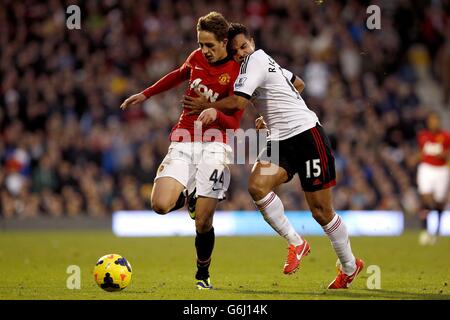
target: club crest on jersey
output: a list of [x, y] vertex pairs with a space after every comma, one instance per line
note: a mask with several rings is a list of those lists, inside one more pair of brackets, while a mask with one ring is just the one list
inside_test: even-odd
[[227, 73], [223, 73], [225, 74], [221, 74], [218, 79], [219, 84], [223, 85], [227, 85], [230, 81], [230, 75]]
[[202, 80], [201, 78], [196, 78], [196, 79], [192, 81], [190, 85], [190, 89], [194, 90], [197, 94], [201, 95], [210, 100], [210, 102], [215, 102], [219, 96], [219, 93], [217, 93], [210, 89], [205, 85], [201, 84]]

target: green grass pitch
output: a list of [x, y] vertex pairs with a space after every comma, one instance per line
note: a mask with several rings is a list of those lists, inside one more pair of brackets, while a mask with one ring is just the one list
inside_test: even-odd
[[[336, 258], [327, 237], [306, 237], [311, 244], [311, 254], [304, 259], [298, 272], [290, 276], [282, 275], [282, 268], [287, 253], [285, 240], [279, 237], [217, 237], [211, 269], [211, 280], [216, 289], [208, 291], [195, 290], [194, 278], [195, 268], [194, 237], [146, 238], [119, 238], [106, 231], [33, 231], [27, 232], [9, 231], [0, 233], [0, 269], [2, 276], [0, 287], [0, 299], [120, 299], [191, 300], [216, 299], [220, 300], [237, 299], [295, 300], [308, 299], [450, 299], [450, 237], [440, 238], [435, 246], [422, 247], [417, 244], [417, 233], [408, 232], [400, 237], [352, 237], [352, 247], [356, 255], [365, 261], [365, 268], [349, 290], [330, 291], [325, 288], [336, 274]], [[123, 291], [111, 293], [101, 290], [94, 282], [92, 272], [95, 263], [99, 257], [109, 253], [117, 253], [127, 257], [133, 268], [133, 277], [130, 286]], [[67, 278], [71, 275], [66, 272], [69, 265], [79, 265], [81, 272], [81, 289], [69, 290], [66, 285]], [[372, 274], [366, 273], [369, 265], [378, 265], [381, 272], [381, 289], [369, 290], [367, 284]]]

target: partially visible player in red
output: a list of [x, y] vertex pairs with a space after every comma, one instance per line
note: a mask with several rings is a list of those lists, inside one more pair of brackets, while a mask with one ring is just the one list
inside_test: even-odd
[[[421, 198], [422, 208], [420, 215], [422, 222], [422, 231], [419, 237], [419, 241], [421, 245], [434, 244], [436, 240], [436, 236], [439, 234], [441, 215], [445, 207], [447, 200], [450, 176], [448, 164], [448, 160], [450, 147], [450, 133], [446, 131], [442, 130], [439, 115], [433, 112], [428, 115], [426, 122], [426, 129], [418, 133], [417, 138], [421, 154], [421, 161], [418, 167], [417, 178], [418, 190]], [[436, 210], [438, 214], [438, 224], [435, 234], [429, 233], [427, 223], [427, 215], [431, 210]]]
[[[164, 214], [182, 207], [188, 202], [188, 210], [196, 225], [196, 236], [195, 243], [197, 254], [197, 263], [196, 284], [198, 289], [212, 289], [209, 277], [209, 268], [215, 240], [213, 217], [218, 201], [224, 198], [230, 182], [230, 172], [227, 165], [230, 161], [232, 149], [226, 142], [225, 129], [238, 129], [243, 110], [227, 115], [217, 110], [217, 120], [201, 129], [201, 134], [196, 134], [195, 125], [198, 115], [187, 115], [192, 110], [184, 108], [177, 124], [173, 127], [170, 137], [171, 142], [168, 153], [158, 168], [151, 196], [152, 209], [157, 213]], [[131, 96], [122, 103], [121, 109], [138, 104], [151, 97], [174, 87], [186, 81], [190, 83], [184, 95], [195, 97], [201, 96], [211, 103], [233, 94], [233, 84], [239, 73], [239, 64], [227, 55], [227, 47], [229, 23], [220, 13], [212, 12], [198, 19], [197, 29], [198, 43], [200, 48], [192, 52], [182, 66], [166, 75], [154, 84], [141, 92]]]

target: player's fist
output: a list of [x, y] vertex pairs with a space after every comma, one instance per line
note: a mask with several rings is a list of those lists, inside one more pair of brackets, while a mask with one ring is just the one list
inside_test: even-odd
[[203, 110], [207, 109], [207, 104], [208, 100], [202, 95], [200, 93], [198, 97], [187, 96], [187, 95], [183, 96], [183, 100], [181, 101], [184, 107], [190, 109], [192, 110], [186, 114], [188, 115], [197, 114], [198, 114], [202, 112]]
[[201, 121], [202, 125], [206, 126], [207, 125], [215, 121], [217, 117], [217, 110], [213, 108], [210, 108], [202, 111], [197, 119], [197, 121]]
[[267, 129], [267, 125], [264, 120], [263, 116], [261, 116], [255, 119], [255, 127], [257, 130], [266, 129]]
[[132, 95], [128, 98], [121, 104], [120, 108], [124, 110], [125, 109], [129, 106], [138, 104], [146, 100], [147, 99], [145, 95], [141, 93], [140, 93]]

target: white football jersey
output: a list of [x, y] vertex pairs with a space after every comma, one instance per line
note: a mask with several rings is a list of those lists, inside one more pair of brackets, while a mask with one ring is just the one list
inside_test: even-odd
[[289, 71], [282, 68], [268, 55], [260, 49], [245, 58], [244, 62], [241, 64], [240, 73], [234, 84], [234, 94], [242, 96], [251, 99], [257, 110], [264, 118], [270, 131], [270, 140], [284, 140], [314, 127], [319, 121], [317, 115], [307, 107], [299, 93], [293, 85], [291, 81], [295, 75]]

